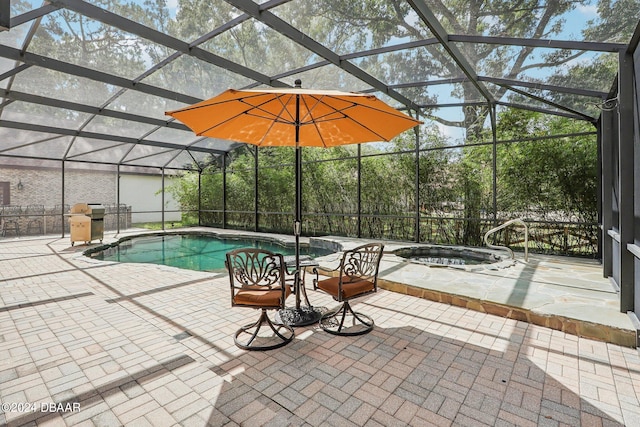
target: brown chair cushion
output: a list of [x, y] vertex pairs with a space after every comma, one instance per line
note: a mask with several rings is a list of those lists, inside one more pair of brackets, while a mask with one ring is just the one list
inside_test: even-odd
[[[367, 280], [362, 280], [356, 277], [351, 278], [345, 277], [342, 284], [342, 295], [340, 299], [348, 299], [361, 294], [370, 292], [374, 290], [374, 283]], [[318, 282], [317, 287], [333, 296], [333, 297], [338, 298], [339, 286], [340, 277], [332, 277]]]
[[[282, 291], [278, 286], [277, 288], [267, 289], [250, 289], [250, 288], [238, 290], [234, 297], [234, 304], [239, 305], [243, 305], [259, 307], [279, 307], [283, 306], [283, 302], [281, 300]], [[291, 290], [288, 285], [285, 289], [285, 300], [291, 294]]]

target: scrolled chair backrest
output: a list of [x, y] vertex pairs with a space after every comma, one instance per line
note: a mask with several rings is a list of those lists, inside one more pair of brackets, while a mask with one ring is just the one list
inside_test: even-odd
[[3, 205], [2, 213], [9, 216], [14, 215], [20, 215], [22, 212], [22, 208], [21, 206], [13, 205], [5, 205], [4, 207]]
[[353, 277], [358, 277], [364, 280], [376, 280], [380, 262], [384, 246], [378, 243], [370, 243], [355, 248], [351, 250], [345, 251], [343, 257], [341, 265], [341, 275]]
[[227, 261], [225, 263], [231, 279], [232, 287], [260, 287], [268, 289], [284, 285], [284, 263], [282, 255], [265, 250], [259, 249], [237, 249], [226, 254]]
[[43, 214], [44, 212], [44, 205], [28, 205], [25, 210], [25, 213], [30, 214]]

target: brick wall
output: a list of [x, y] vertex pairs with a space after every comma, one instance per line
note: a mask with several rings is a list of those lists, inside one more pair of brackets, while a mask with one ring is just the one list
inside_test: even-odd
[[[62, 191], [61, 170], [39, 168], [35, 169], [25, 168], [14, 168], [4, 166], [0, 167], [0, 182], [9, 182], [10, 204], [24, 206], [32, 204], [44, 205], [50, 207], [61, 204]], [[65, 184], [66, 204], [85, 203], [94, 203], [111, 204], [116, 203], [116, 173], [105, 171], [89, 171], [65, 170]], [[23, 185], [21, 189], [17, 188], [19, 183]]]
[[[0, 165], [0, 188], [4, 199], [9, 198], [9, 205], [22, 207], [15, 227], [7, 227], [6, 221], [10, 218], [0, 219], [0, 236], [49, 233], [61, 231], [61, 224], [68, 230], [67, 218], [60, 216], [62, 200], [62, 172], [59, 168]], [[77, 203], [102, 204], [106, 208], [104, 224], [106, 230], [114, 230], [118, 228], [117, 219], [117, 174], [115, 169], [105, 170], [97, 166], [92, 169], [82, 170], [71, 168], [65, 169], [65, 205], [71, 206]], [[160, 175], [136, 174], [121, 175], [120, 214], [120, 229], [125, 229], [131, 226], [134, 220], [140, 222], [161, 221], [162, 199], [158, 192], [161, 188], [162, 179]], [[165, 208], [169, 211], [165, 215], [166, 221], [178, 221], [182, 218], [180, 212], [170, 212], [180, 208], [168, 193], [165, 197]], [[38, 221], [25, 210], [30, 205], [43, 205], [45, 216], [38, 214], [44, 220]], [[66, 214], [69, 209], [63, 209]]]

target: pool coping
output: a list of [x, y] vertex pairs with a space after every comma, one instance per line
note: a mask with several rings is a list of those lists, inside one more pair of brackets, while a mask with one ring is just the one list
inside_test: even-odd
[[[91, 257], [91, 255], [109, 248], [114, 247], [126, 241], [141, 237], [155, 236], [178, 235], [190, 234], [191, 235], [212, 235], [218, 238], [234, 240], [249, 239], [256, 239], [256, 233], [240, 233], [231, 231], [229, 232], [224, 232], [205, 230], [198, 228], [197, 230], [191, 229], [176, 229], [168, 231], [157, 231], [141, 232], [120, 237], [116, 241], [108, 243], [102, 243], [97, 246], [89, 248], [82, 252], [84, 256]], [[291, 248], [295, 247], [295, 241], [289, 241], [285, 236], [264, 234], [260, 233], [260, 240], [273, 243], [279, 244], [287, 248]], [[309, 247], [309, 242], [300, 241], [301, 247]]]

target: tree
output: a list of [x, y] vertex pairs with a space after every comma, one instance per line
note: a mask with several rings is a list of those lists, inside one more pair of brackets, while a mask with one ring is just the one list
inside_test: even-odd
[[[528, 39], [549, 39], [559, 36], [565, 27], [568, 13], [580, 6], [591, 5], [591, 1], [559, 0], [541, 2], [536, 0], [480, 0], [464, 1], [452, 0], [428, 1], [429, 8], [449, 34], [509, 37]], [[345, 2], [340, 0], [329, 0], [317, 5], [316, 13], [335, 23], [350, 43], [352, 51], [392, 44], [394, 40], [423, 40], [433, 36], [423, 21], [416, 19], [407, 2], [402, 0], [365, 0]], [[477, 43], [457, 43], [463, 55], [476, 74], [518, 80], [542, 81], [532, 77], [531, 70], [538, 70], [538, 74], [547, 76], [554, 73], [560, 65], [574, 63], [578, 58], [587, 56], [585, 51], [556, 50], [542, 53], [536, 48]], [[387, 55], [382, 60], [377, 55], [360, 60], [359, 65], [385, 82], [430, 81], [464, 76], [457, 63], [438, 44]], [[607, 1], [601, 0], [598, 4], [599, 18], [590, 21], [583, 35], [586, 40], [627, 42], [640, 15], [640, 2], [636, 0]], [[454, 120], [432, 114], [428, 116], [440, 123], [464, 127], [468, 139], [478, 141], [489, 112], [488, 105], [471, 105], [476, 101], [482, 101], [483, 97], [471, 82], [454, 85], [451, 95], [467, 103], [462, 120]], [[438, 94], [426, 92], [422, 86], [407, 90], [411, 96], [433, 103], [437, 102]], [[500, 100], [507, 94], [508, 88], [496, 86], [492, 88], [494, 98]], [[585, 82], [577, 79], [575, 74], [572, 87], [581, 88]], [[605, 80], [612, 81], [613, 73]]]
[[[498, 177], [499, 181], [499, 210], [506, 212], [519, 212], [534, 220], [597, 222], [597, 143], [595, 135], [569, 136], [506, 144], [499, 147]], [[567, 135], [593, 131], [590, 124], [569, 119], [550, 116], [532, 112], [512, 109], [499, 114], [499, 123], [502, 138], [508, 139], [512, 136], [520, 135], [524, 128], [533, 137], [544, 137], [550, 135]]]

